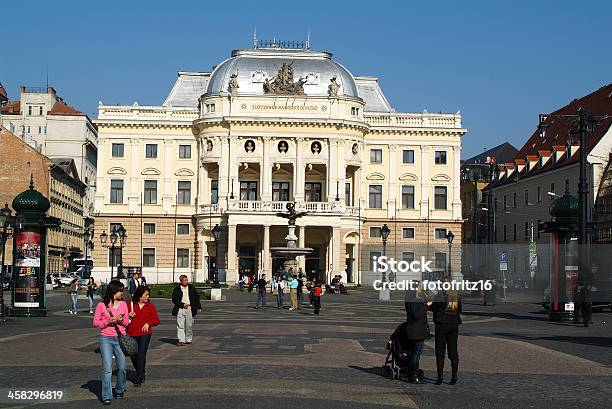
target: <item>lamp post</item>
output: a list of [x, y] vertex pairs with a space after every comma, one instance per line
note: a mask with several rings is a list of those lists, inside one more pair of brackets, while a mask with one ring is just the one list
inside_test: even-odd
[[592, 115], [588, 110], [580, 107], [575, 114], [571, 115], [555, 114], [540, 114], [538, 129], [541, 138], [545, 138], [547, 129], [550, 125], [551, 119], [558, 119], [564, 121], [569, 121], [573, 124], [570, 134], [579, 141], [580, 146], [579, 177], [578, 189], [579, 205], [578, 239], [579, 249], [579, 271], [578, 282], [588, 283], [593, 278], [587, 275], [587, 271], [591, 271], [590, 258], [590, 250], [586, 247], [590, 245], [587, 227], [589, 217], [588, 213], [589, 209], [589, 192], [587, 170], [587, 158], [588, 152], [587, 137], [587, 133], [593, 133], [598, 123], [610, 117], [610, 115], [596, 116]]
[[451, 265], [452, 255], [452, 243], [454, 238], [454, 234], [453, 232], [449, 230], [446, 235], [446, 237], [448, 244], [449, 251], [448, 262], [448, 277], [446, 278], [451, 279], [452, 277], [452, 269]]
[[125, 247], [127, 238], [126, 231], [122, 224], [117, 231], [119, 238], [120, 248], [119, 246], [120, 255], [119, 260], [118, 273], [117, 277], [121, 279], [122, 279], [126, 278], [123, 272], [123, 248]]
[[[489, 182], [487, 188], [488, 192], [487, 197], [487, 208], [483, 207], [482, 210], [487, 209], [487, 239], [485, 269], [485, 279], [491, 279], [491, 270], [495, 267], [495, 262], [492, 260], [493, 256], [493, 248], [495, 241], [495, 213], [493, 193], [493, 184], [497, 178], [497, 166], [495, 158], [487, 158], [487, 162], [489, 166], [488, 178]], [[495, 290], [485, 290], [483, 303], [484, 305], [495, 304]]]
[[13, 235], [14, 217], [12, 216], [12, 212], [6, 202], [4, 208], [0, 209], [0, 239], [2, 243], [2, 252], [0, 273], [1, 277], [0, 288], [0, 316], [4, 323], [6, 320], [6, 312], [4, 300], [4, 292], [5, 252], [7, 240]]
[[[126, 242], [127, 237], [125, 228], [122, 225], [118, 228], [113, 227], [113, 228], [109, 236], [104, 230], [100, 235], [100, 240], [102, 247], [110, 249], [111, 253], [111, 280], [114, 274], [115, 254], [115, 250], [118, 248], [122, 249]], [[117, 278], [124, 278], [122, 271], [118, 265], [118, 274]], [[120, 261], [119, 265], [123, 264], [120, 256]]]
[[88, 259], [88, 251], [91, 245], [93, 244], [94, 230], [93, 228], [87, 227], [84, 231], [83, 235], [85, 262], [85, 271], [84, 278], [89, 278], [90, 274], [90, 271]]
[[[381, 232], [381, 236], [383, 247], [383, 256], [386, 256], [386, 245], [388, 237], [391, 231], [387, 224], [383, 224], [380, 231]], [[390, 301], [390, 293], [388, 288], [384, 288], [379, 291], [379, 300], [384, 301]], [[382, 281], [383, 285], [387, 281], [386, 274], [383, 270], [382, 275]]]
[[213, 288], [221, 288], [218, 280], [218, 269], [220, 249], [220, 241], [222, 229], [217, 223], [212, 231], [215, 242], [215, 262], [214, 277]]

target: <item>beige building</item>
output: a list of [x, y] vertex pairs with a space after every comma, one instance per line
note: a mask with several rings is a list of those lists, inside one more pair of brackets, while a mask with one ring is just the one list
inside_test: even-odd
[[[96, 233], [112, 228], [112, 223], [124, 223], [129, 238], [124, 254], [124, 265], [142, 265], [149, 282], [167, 282], [185, 272], [200, 281], [208, 278], [216, 255], [212, 229], [218, 223], [223, 229], [219, 263], [221, 281], [235, 283], [242, 274], [278, 272], [283, 262], [270, 254], [270, 247], [284, 246], [287, 233], [287, 220], [276, 216], [290, 202], [295, 202], [297, 210], [309, 212], [297, 221], [300, 246], [314, 248], [313, 253], [298, 260], [303, 271], [326, 279], [338, 273], [349, 283], [368, 283], [378, 276], [370, 272], [369, 257], [381, 251], [380, 226], [386, 222], [392, 230], [386, 253], [397, 258], [436, 257], [439, 269], [446, 267], [446, 231], [452, 230], [460, 243], [462, 225], [459, 177], [461, 137], [465, 132], [458, 114], [397, 113], [388, 103], [375, 77], [356, 77], [332, 59], [330, 53], [276, 46], [234, 51], [210, 73], [182, 73], [162, 106], [100, 106], [98, 119], [99, 139], [98, 188], [95, 201]], [[108, 251], [98, 246], [94, 254], [95, 274], [107, 278], [110, 272]], [[459, 271], [460, 251], [452, 254], [455, 271]]]

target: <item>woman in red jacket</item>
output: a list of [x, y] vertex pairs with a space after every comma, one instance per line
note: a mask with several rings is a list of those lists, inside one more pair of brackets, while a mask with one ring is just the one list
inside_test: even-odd
[[132, 356], [131, 359], [137, 374], [134, 384], [135, 387], [140, 387], [145, 378], [146, 355], [152, 332], [152, 327], [160, 323], [157, 311], [154, 305], [149, 301], [150, 293], [150, 289], [146, 286], [139, 286], [136, 290], [132, 298], [132, 302], [128, 304], [129, 316], [131, 321], [127, 328], [127, 333], [135, 339], [138, 344], [138, 353], [136, 357]]

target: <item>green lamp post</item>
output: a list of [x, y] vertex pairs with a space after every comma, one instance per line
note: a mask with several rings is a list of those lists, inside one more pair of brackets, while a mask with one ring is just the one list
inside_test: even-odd
[[14, 198], [12, 206], [16, 213], [16, 219], [13, 246], [13, 270], [12, 307], [14, 316], [46, 316], [45, 283], [47, 264], [47, 228], [60, 226], [60, 220], [46, 215], [50, 207], [50, 201], [42, 194], [34, 189], [33, 178], [31, 176], [29, 189], [21, 193]]

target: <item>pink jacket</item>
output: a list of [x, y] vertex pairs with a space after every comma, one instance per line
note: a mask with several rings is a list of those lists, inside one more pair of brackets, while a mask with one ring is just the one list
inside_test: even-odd
[[[114, 327], [110, 322], [111, 318], [107, 310], [107, 306], [101, 301], [96, 308], [93, 320], [93, 326], [100, 329], [100, 336], [106, 336], [110, 337], [117, 336], [117, 333]], [[123, 301], [121, 301], [117, 308], [111, 308], [113, 316], [118, 316], [119, 314], [123, 314], [123, 321], [117, 326], [122, 334], [126, 334], [126, 328], [129, 323], [128, 309], [127, 304]]]

